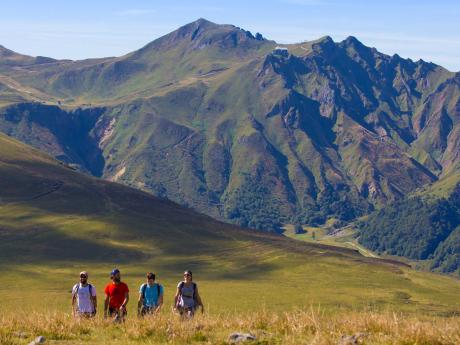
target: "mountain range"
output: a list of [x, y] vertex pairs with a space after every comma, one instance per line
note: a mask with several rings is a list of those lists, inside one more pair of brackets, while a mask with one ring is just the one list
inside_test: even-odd
[[168, 34], [125, 56], [75, 61], [21, 55], [0, 46], [0, 131], [46, 152], [75, 169], [109, 180], [122, 183], [189, 207], [215, 218], [252, 228], [277, 232], [284, 223], [321, 224], [330, 219], [342, 224], [399, 200], [423, 187], [457, 174], [460, 169], [460, 75], [435, 64], [386, 55], [364, 45], [353, 36], [336, 43], [330, 37], [294, 44], [282, 45], [232, 25], [221, 25], [200, 19]]

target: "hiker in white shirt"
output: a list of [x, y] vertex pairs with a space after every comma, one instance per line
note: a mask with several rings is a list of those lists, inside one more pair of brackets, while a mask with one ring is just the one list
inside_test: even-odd
[[80, 282], [74, 285], [72, 292], [72, 312], [74, 317], [83, 317], [90, 318], [96, 316], [97, 307], [96, 288], [92, 285], [88, 283], [88, 273], [84, 271], [80, 273]]

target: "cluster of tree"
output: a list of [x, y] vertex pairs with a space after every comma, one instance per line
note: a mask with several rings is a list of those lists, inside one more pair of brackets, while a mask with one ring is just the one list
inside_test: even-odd
[[406, 198], [391, 204], [382, 209], [371, 214], [366, 220], [359, 223], [359, 242], [370, 249], [382, 253], [397, 255], [419, 260], [431, 259], [431, 268], [445, 272], [454, 272], [460, 270], [460, 184], [458, 184], [451, 195], [446, 199], [427, 200], [422, 197], [416, 197]]
[[316, 226], [322, 225], [330, 218], [334, 218], [342, 224], [347, 222], [370, 211], [369, 207], [372, 207], [366, 203], [361, 203], [357, 200], [353, 200], [348, 187], [344, 185], [342, 190], [336, 190], [327, 185], [326, 187], [318, 196], [316, 205], [310, 205], [304, 209], [302, 211], [296, 218], [294, 222]]
[[250, 177], [246, 177], [246, 180], [242, 187], [236, 189], [230, 200], [227, 204], [228, 205], [224, 211], [224, 216], [228, 218], [233, 222], [243, 227], [247, 227], [255, 229], [276, 232], [281, 232], [281, 225], [287, 221], [280, 213], [280, 206], [273, 200], [267, 187], [255, 181]]
[[315, 226], [324, 224], [331, 217], [337, 219], [337, 224], [341, 224], [357, 217], [368, 210], [364, 207], [357, 209], [355, 200], [350, 200], [348, 190], [337, 191], [328, 185], [318, 196], [316, 204], [307, 206], [291, 219], [287, 219], [282, 214], [282, 205], [278, 204], [267, 186], [257, 181], [252, 177], [247, 175], [244, 182], [240, 188], [236, 189], [232, 195], [227, 196], [226, 205], [224, 212], [224, 216], [240, 226], [275, 232], [281, 232], [282, 224], [291, 222], [297, 225], [297, 230], [301, 233], [301, 224], [307, 224]]
[[448, 238], [439, 245], [434, 254], [431, 266], [432, 269], [437, 270], [444, 272], [456, 272], [460, 274], [460, 225], [448, 236]]

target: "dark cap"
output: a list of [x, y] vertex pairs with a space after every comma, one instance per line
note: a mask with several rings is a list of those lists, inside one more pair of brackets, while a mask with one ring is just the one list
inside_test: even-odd
[[114, 276], [118, 273], [120, 273], [120, 270], [116, 268], [115, 268], [111, 271], [110, 276]]

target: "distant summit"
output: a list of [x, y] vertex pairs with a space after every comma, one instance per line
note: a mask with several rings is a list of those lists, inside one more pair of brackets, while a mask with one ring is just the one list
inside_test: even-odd
[[202, 49], [206, 47], [217, 47], [223, 49], [242, 48], [242, 50], [247, 49], [256, 48], [265, 43], [266, 39], [258, 32], [255, 36], [249, 31], [244, 30], [233, 25], [221, 25], [214, 23], [202, 18], [185, 25], [174, 31], [150, 43], [140, 50], [156, 49], [158, 48], [165, 49], [169, 49], [177, 45], [187, 45], [186, 50]]

